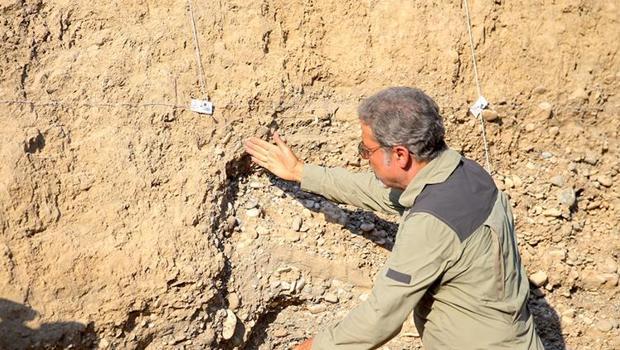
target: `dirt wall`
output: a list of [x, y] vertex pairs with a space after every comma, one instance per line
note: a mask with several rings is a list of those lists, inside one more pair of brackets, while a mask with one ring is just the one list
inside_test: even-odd
[[[483, 161], [479, 122], [466, 113], [476, 95], [464, 9], [461, 2], [341, 1], [193, 1], [207, 93], [200, 86], [187, 1], [1, 1], [0, 7], [0, 330], [8, 335], [0, 343], [7, 348], [72, 346], [87, 348], [285, 348], [335, 321], [362, 298], [388, 252], [394, 229], [389, 218], [343, 209], [250, 167], [240, 144], [245, 137], [279, 130], [306, 161], [354, 169], [364, 168], [354, 150], [359, 135], [355, 110], [360, 99], [384, 87], [397, 85], [418, 86], [434, 97], [442, 108], [450, 146], [477, 160]], [[618, 185], [618, 89], [620, 78], [618, 6], [615, 1], [495, 1], [470, 1], [473, 34], [482, 91], [499, 117], [486, 123], [494, 178], [511, 197], [516, 215], [522, 254], [530, 274], [543, 278], [533, 286], [531, 304], [548, 347], [611, 349], [619, 345], [618, 273], [620, 200]], [[179, 107], [145, 105], [153, 102], [187, 107], [190, 98], [208, 97], [215, 105], [214, 116], [200, 115]], [[410, 325], [388, 347], [417, 349], [421, 345]], [[361, 230], [361, 223], [376, 225], [369, 231]]]

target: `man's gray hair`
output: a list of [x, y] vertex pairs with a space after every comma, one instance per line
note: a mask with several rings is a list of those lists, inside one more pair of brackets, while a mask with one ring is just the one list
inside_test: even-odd
[[369, 126], [379, 144], [385, 148], [399, 145], [404, 146], [408, 149], [417, 161], [430, 161], [447, 148], [444, 138], [445, 131], [438, 106], [429, 96], [419, 89], [406, 87], [392, 87], [381, 91], [363, 100], [358, 109], [358, 114], [361, 121]]

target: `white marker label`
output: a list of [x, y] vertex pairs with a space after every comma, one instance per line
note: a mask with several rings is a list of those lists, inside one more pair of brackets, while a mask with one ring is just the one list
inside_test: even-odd
[[213, 104], [206, 100], [191, 99], [190, 109], [193, 111], [198, 113], [211, 115], [213, 112]]
[[471, 106], [469, 110], [475, 117], [479, 117], [482, 112], [488, 105], [488, 101], [482, 96], [480, 96], [476, 102]]

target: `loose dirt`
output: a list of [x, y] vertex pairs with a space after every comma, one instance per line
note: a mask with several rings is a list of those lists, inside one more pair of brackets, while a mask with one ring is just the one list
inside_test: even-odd
[[[463, 5], [460, 1], [407, 2], [395, 1], [193, 1], [208, 96], [201, 94], [187, 1], [80, 1], [2, 0], [0, 10], [0, 348], [157, 349], [286, 349], [341, 318], [368, 295], [373, 279], [393, 243], [396, 219], [335, 205], [251, 166], [241, 141], [255, 134], [266, 138], [277, 129], [305, 161], [359, 171], [368, 169], [356, 154], [359, 131], [355, 109], [360, 99], [390, 85], [416, 86], [430, 93], [442, 108], [449, 146], [482, 163], [484, 158], [479, 121], [466, 113], [476, 95]], [[496, 113], [485, 113], [494, 180], [510, 196], [515, 212], [521, 255], [532, 280], [530, 303], [538, 330], [548, 349], [620, 349], [618, 266], [620, 260], [619, 113], [620, 60], [618, 56], [619, 10], [617, 1], [474, 1], [469, 2], [482, 91]], [[409, 320], [399, 335], [382, 349], [420, 349], [423, 345]], [[190, 98], [208, 98], [216, 105], [213, 117], [152, 103], [187, 106]], [[38, 101], [20, 104], [6, 101]]]

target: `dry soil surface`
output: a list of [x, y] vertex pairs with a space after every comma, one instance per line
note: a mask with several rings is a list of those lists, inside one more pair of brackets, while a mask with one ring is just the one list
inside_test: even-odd
[[[144, 1], [0, 0], [0, 348], [155, 349], [286, 349], [339, 319], [368, 295], [375, 274], [389, 253], [394, 238], [395, 219], [336, 205], [301, 191], [297, 185], [276, 179], [250, 164], [241, 142], [254, 134], [266, 138], [277, 129], [306, 162], [368, 171], [355, 152], [360, 132], [354, 110], [361, 99], [387, 86], [416, 86], [430, 93], [442, 108], [450, 147], [484, 163], [480, 121], [466, 112], [477, 95], [462, 1], [192, 1], [205, 80], [201, 87], [187, 0]], [[484, 115], [493, 176], [499, 186], [509, 194], [515, 211], [520, 250], [532, 282], [530, 302], [538, 330], [548, 349], [620, 349], [618, 266], [620, 259], [619, 112], [620, 108], [619, 7], [618, 1], [473, 1], [469, 3], [482, 92], [491, 104]], [[422, 349], [414, 326], [407, 320], [401, 333], [382, 349]], [[209, 97], [216, 107], [212, 117], [187, 111], [190, 98]]]

